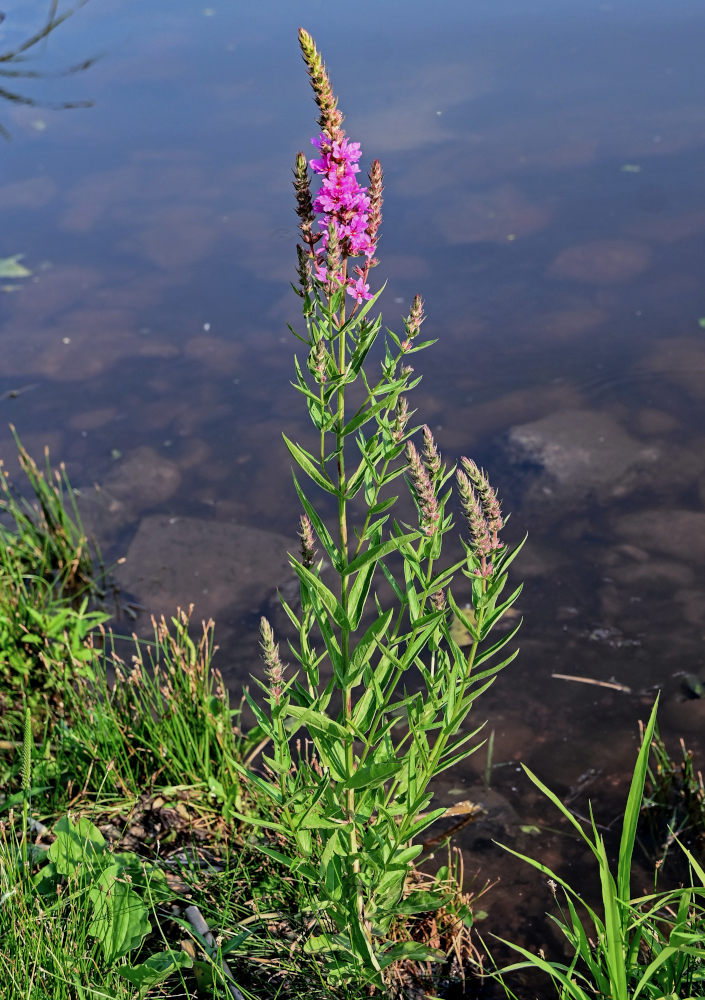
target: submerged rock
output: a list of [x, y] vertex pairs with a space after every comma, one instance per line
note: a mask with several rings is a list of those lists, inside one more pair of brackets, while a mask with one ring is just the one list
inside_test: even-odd
[[652, 552], [660, 553], [688, 564], [702, 565], [705, 560], [705, 512], [682, 509], [660, 509], [644, 510], [624, 515], [616, 519], [614, 526], [615, 533], [621, 541], [633, 542]]
[[272, 591], [291, 575], [286, 552], [292, 548], [292, 540], [284, 536], [248, 526], [187, 517], [172, 517], [161, 515], [145, 517], [141, 522], [124, 561], [117, 569], [117, 582], [121, 589], [135, 595], [151, 613], [172, 615], [178, 607], [187, 608], [192, 602], [195, 606], [194, 619], [214, 617], [220, 625], [219, 615], [226, 610], [242, 615], [258, 611]]
[[645, 446], [626, 432], [609, 413], [593, 410], [576, 409], [559, 411], [539, 420], [512, 427], [508, 434], [509, 459], [514, 465], [534, 467], [537, 477], [529, 488], [529, 496], [535, 494], [538, 498], [607, 497], [623, 495], [636, 485], [639, 470], [652, 465], [659, 457], [658, 449]]
[[646, 270], [650, 262], [650, 250], [644, 244], [622, 239], [598, 240], [564, 249], [555, 259], [549, 269], [549, 275], [563, 279], [571, 279], [596, 284], [611, 284], [627, 281]]
[[135, 521], [143, 510], [163, 503], [175, 494], [181, 482], [181, 472], [176, 464], [148, 446], [141, 446], [117, 460], [104, 480], [93, 491], [85, 490], [79, 500], [79, 509], [83, 523], [90, 534], [100, 539], [102, 545], [113, 542], [118, 531], [125, 526]]

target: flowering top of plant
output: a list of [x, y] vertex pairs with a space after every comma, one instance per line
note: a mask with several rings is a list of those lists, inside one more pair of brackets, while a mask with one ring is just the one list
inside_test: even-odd
[[[361, 148], [359, 143], [350, 141], [342, 128], [342, 115], [338, 110], [326, 72], [310, 36], [303, 32], [300, 38], [320, 113], [321, 134], [310, 141], [320, 152], [320, 157], [311, 159], [308, 165], [314, 173], [322, 177], [322, 183], [315, 199], [311, 198], [309, 178], [303, 154], [299, 154], [295, 171], [299, 214], [307, 244], [309, 264], [316, 279], [332, 288], [336, 285], [345, 286], [358, 303], [373, 298], [366, 280], [370, 268], [376, 264], [374, 257], [381, 216], [382, 171], [378, 160], [372, 164], [369, 189], [360, 185], [356, 176], [360, 169]], [[366, 257], [364, 266], [355, 265], [353, 276], [348, 273], [347, 260], [356, 257]], [[310, 228], [315, 220], [320, 231], [314, 234]]]

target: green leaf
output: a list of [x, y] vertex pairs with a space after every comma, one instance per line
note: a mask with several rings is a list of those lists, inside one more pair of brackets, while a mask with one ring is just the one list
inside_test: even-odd
[[349, 630], [351, 626], [343, 608], [334, 595], [317, 576], [290, 554], [290, 559], [292, 567], [304, 584], [314, 591], [328, 611], [333, 619], [340, 628]]
[[106, 841], [100, 831], [87, 819], [83, 817], [74, 822], [65, 816], [59, 819], [54, 828], [56, 839], [49, 849], [47, 857], [61, 875], [73, 874], [78, 864], [92, 863], [102, 858], [106, 851]]
[[331, 735], [340, 740], [347, 741], [351, 738], [345, 728], [335, 721], [322, 713], [310, 708], [306, 708], [290, 704], [287, 710], [287, 714], [296, 720], [299, 726], [305, 726], [312, 731], [316, 730], [327, 735]]
[[295, 488], [297, 493], [306, 513], [310, 520], [314, 529], [333, 565], [337, 569], [339, 564], [338, 551], [334, 542], [324, 523], [310, 502], [305, 495], [298, 482], [295, 473], [293, 476]]
[[423, 962], [445, 961], [446, 953], [414, 941], [407, 941], [391, 946], [380, 957], [380, 966], [384, 969], [394, 962], [401, 959]]
[[437, 891], [419, 890], [411, 893], [397, 905], [397, 911], [399, 914], [410, 915], [435, 911], [444, 905], [448, 900], [449, 897]]
[[23, 265], [18, 262], [23, 259], [24, 254], [18, 254], [5, 258], [0, 258], [0, 278], [11, 278], [28, 277], [32, 275], [32, 271], [28, 269]]
[[522, 970], [533, 967], [538, 968], [546, 973], [554, 980], [554, 984], [560, 983], [562, 989], [558, 995], [564, 1000], [591, 1000], [593, 993], [589, 995], [578, 985], [573, 976], [566, 977], [567, 967], [556, 963], [551, 963], [539, 956], [533, 954], [526, 949], [502, 938], [496, 937], [499, 941], [518, 952], [525, 957], [526, 961], [502, 968], [503, 973]]
[[91, 887], [88, 894], [93, 908], [92, 918], [88, 927], [88, 933], [99, 941], [105, 960], [109, 965], [139, 946], [151, 929], [147, 908], [136, 892], [124, 882], [118, 880], [119, 870], [118, 865], [111, 865], [102, 872], [98, 882]]
[[375, 504], [368, 510], [368, 516], [371, 518], [385, 511], [395, 504], [398, 499], [398, 496], [392, 496]]
[[326, 492], [335, 496], [339, 496], [339, 491], [328, 477], [323, 475], [315, 463], [312, 455], [288, 439], [286, 435], [282, 435], [285, 443], [291, 455], [308, 476], [322, 489]]
[[385, 542], [371, 546], [364, 552], [359, 555], [349, 563], [345, 569], [346, 576], [357, 571], [371, 561], [377, 562], [381, 560], [390, 553], [399, 550], [406, 543], [412, 542], [419, 538], [421, 533], [417, 531], [413, 531], [400, 537], [395, 537], [390, 539]]
[[349, 606], [349, 627], [351, 631], [356, 631], [362, 616], [370, 589], [372, 580], [377, 563], [371, 561], [365, 568], [358, 573], [350, 590], [348, 606]]
[[379, 636], [385, 634], [395, 609], [391, 608], [387, 612], [382, 614], [368, 628], [356, 646], [351, 658], [347, 676], [343, 680], [344, 686], [356, 686], [365, 667], [369, 662], [372, 650], [376, 647]]
[[118, 967], [118, 972], [131, 983], [138, 988], [141, 999], [150, 988], [163, 982], [174, 972], [179, 969], [189, 969], [194, 965], [190, 956], [184, 951], [177, 952], [172, 949], [168, 949], [164, 951], [151, 956], [144, 962], [136, 966], [125, 965]]
[[648, 766], [648, 761], [655, 724], [659, 700], [657, 695], [644, 735], [635, 766], [625, 811], [619, 853], [617, 888], [619, 899], [626, 902], [630, 897], [631, 862]]
[[360, 768], [344, 783], [343, 787], [357, 789], [377, 787], [392, 777], [403, 767], [405, 762], [403, 760], [368, 765]]
[[342, 429], [341, 436], [345, 437], [352, 433], [371, 419], [382, 409], [386, 406], [386, 400], [384, 399], [371, 406], [363, 406], [358, 411]]

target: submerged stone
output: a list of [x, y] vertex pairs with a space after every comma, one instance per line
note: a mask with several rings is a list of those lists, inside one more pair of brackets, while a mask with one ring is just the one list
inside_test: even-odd
[[284, 536], [252, 527], [196, 518], [155, 515], [142, 519], [124, 560], [117, 570], [117, 582], [121, 589], [135, 595], [150, 613], [172, 615], [178, 607], [187, 608], [192, 602], [195, 606], [193, 620], [212, 617], [220, 624], [220, 614], [226, 611], [240, 615], [258, 611], [272, 591], [291, 575], [286, 550], [296, 548], [296, 542]]
[[555, 259], [549, 269], [549, 274], [557, 278], [578, 280], [592, 284], [611, 284], [629, 280], [646, 270], [650, 262], [650, 251], [644, 244], [622, 239], [598, 240], [564, 249]]
[[624, 515], [616, 520], [615, 531], [619, 538], [640, 545], [652, 552], [662, 553], [688, 564], [695, 562], [701, 565], [705, 559], [705, 512], [682, 509], [656, 509], [640, 511]]
[[623, 495], [636, 485], [639, 470], [645, 466], [651, 467], [660, 455], [657, 449], [645, 446], [626, 432], [611, 415], [603, 411], [577, 409], [559, 411], [536, 421], [511, 428], [508, 434], [509, 459], [516, 465], [534, 466], [538, 478], [529, 486], [529, 494], [536, 493], [541, 497], [606, 497]]

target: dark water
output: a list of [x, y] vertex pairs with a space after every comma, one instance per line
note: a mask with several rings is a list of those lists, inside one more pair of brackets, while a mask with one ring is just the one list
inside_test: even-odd
[[[11, 464], [10, 420], [35, 454], [47, 442], [55, 459], [65, 459], [109, 559], [129, 554], [120, 576], [128, 595], [158, 611], [191, 600], [220, 623], [221, 665], [236, 689], [251, 669], [256, 642], [250, 628], [285, 576], [282, 535], [292, 539], [298, 514], [279, 431], [304, 434], [303, 413], [289, 385], [297, 301], [287, 286], [293, 275], [295, 225], [289, 180], [294, 153], [313, 135], [314, 108], [295, 40], [299, 22], [315, 35], [331, 70], [350, 135], [385, 165], [385, 215], [381, 253], [385, 320], [395, 325], [417, 290], [423, 293], [436, 347], [421, 358], [424, 380], [415, 402], [449, 459], [470, 453], [490, 471], [512, 513], [511, 533], [531, 538], [517, 573], [524, 578], [522, 655], [484, 700], [483, 712], [495, 734], [496, 825], [460, 835], [468, 869], [505, 877], [489, 910], [522, 928], [536, 927], [550, 901], [533, 875], [505, 862], [489, 838], [495, 834], [572, 872], [583, 857], [564, 836], [520, 834], [518, 825], [551, 825], [553, 819], [516, 768], [525, 760], [564, 796], [578, 786], [577, 809], [592, 795], [608, 822], [617, 815], [636, 746], [636, 724], [663, 688], [662, 731], [702, 750], [703, 702], [679, 700], [682, 673], [702, 673], [705, 585], [705, 287], [705, 130], [703, 38], [705, 10], [693, 2], [448, 2], [436, 4], [225, 3], [92, 0], [27, 53], [38, 78], [0, 80], [18, 99], [3, 101], [2, 257], [21, 253], [33, 277], [3, 280], [0, 445]], [[8, 52], [42, 27], [48, 2], [5, 2], [0, 44]], [[480, 758], [444, 788], [451, 801], [478, 783]], [[618, 683], [628, 691], [556, 679], [554, 672]], [[65, 102], [91, 102], [91, 108], [59, 109]]]

